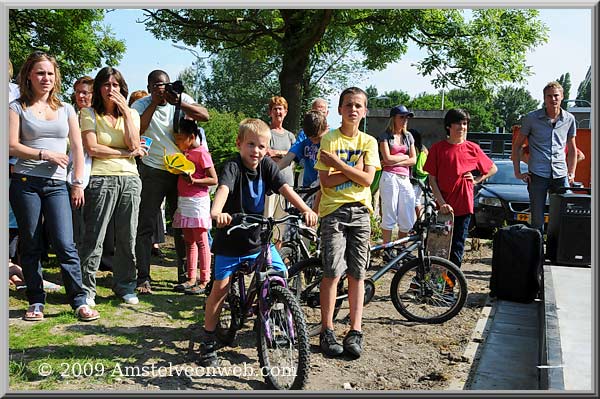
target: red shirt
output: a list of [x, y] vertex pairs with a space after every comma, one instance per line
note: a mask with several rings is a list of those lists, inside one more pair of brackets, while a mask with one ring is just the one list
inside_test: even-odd
[[439, 188], [445, 201], [453, 207], [455, 217], [474, 213], [474, 195], [473, 182], [463, 177], [466, 172], [477, 170], [483, 174], [488, 173], [493, 164], [492, 160], [482, 151], [478, 144], [468, 141], [458, 144], [451, 144], [444, 140], [432, 145], [423, 169], [431, 175], [436, 177]]
[[[193, 148], [184, 153], [187, 159], [195, 164], [195, 171], [192, 175], [193, 178], [201, 179], [206, 177], [206, 169], [207, 169], [213, 166], [212, 158], [208, 152], [203, 146], [198, 146], [200, 147]], [[181, 197], [196, 197], [207, 196], [209, 190], [208, 186], [193, 184], [188, 183], [181, 175], [178, 180], [178, 195]]]

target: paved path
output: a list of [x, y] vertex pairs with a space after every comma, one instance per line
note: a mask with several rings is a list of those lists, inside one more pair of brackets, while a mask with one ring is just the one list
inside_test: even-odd
[[538, 378], [539, 340], [538, 309], [542, 303], [538, 301], [528, 304], [523, 304], [500, 300], [496, 300], [490, 316], [487, 329], [475, 363], [476, 370], [464, 389], [471, 390], [538, 390]]
[[592, 279], [591, 268], [552, 266], [551, 274], [553, 282], [562, 354], [564, 383], [564, 390], [591, 390], [592, 366], [592, 307], [591, 302], [592, 298], [591, 283]]

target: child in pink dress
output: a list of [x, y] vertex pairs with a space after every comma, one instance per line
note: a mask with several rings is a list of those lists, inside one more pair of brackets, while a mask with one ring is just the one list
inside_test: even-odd
[[[175, 289], [190, 294], [202, 294], [210, 278], [210, 249], [208, 239], [208, 230], [211, 228], [209, 186], [217, 184], [217, 175], [210, 155], [204, 146], [196, 144], [199, 136], [199, 129], [195, 121], [187, 119], [181, 119], [178, 132], [174, 136], [176, 144], [189, 161], [193, 162], [195, 166], [195, 171], [192, 175], [184, 174], [180, 175], [178, 182], [178, 207], [173, 218], [173, 227], [182, 229], [187, 255], [187, 281]], [[198, 280], [196, 274], [199, 259], [200, 276]]]

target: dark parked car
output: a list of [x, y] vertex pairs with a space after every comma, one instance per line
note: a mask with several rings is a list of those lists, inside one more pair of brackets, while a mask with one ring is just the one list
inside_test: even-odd
[[[471, 222], [470, 234], [472, 237], [491, 238], [494, 229], [509, 225], [520, 223], [529, 224], [529, 210], [530, 206], [528, 192], [526, 183], [514, 177], [513, 165], [511, 160], [493, 160], [498, 168], [497, 173], [481, 184], [475, 186], [474, 213]], [[547, 197], [546, 202], [545, 224], [548, 222], [548, 212], [549, 202]], [[521, 162], [521, 171], [527, 171], [527, 164]]]

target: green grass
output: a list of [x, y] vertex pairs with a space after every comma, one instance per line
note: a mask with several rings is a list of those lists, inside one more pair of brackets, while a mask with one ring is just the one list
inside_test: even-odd
[[[153, 295], [140, 296], [140, 303], [134, 306], [124, 304], [112, 291], [112, 272], [99, 272], [97, 278], [97, 309], [102, 317], [97, 321], [86, 323], [78, 321], [69, 303], [63, 287], [58, 293], [47, 293], [43, 322], [27, 322], [20, 320], [28, 306], [24, 291], [10, 290], [9, 301], [10, 316], [9, 337], [9, 386], [11, 390], [39, 390], [76, 389], [79, 385], [84, 389], [92, 389], [94, 384], [112, 384], [119, 375], [117, 367], [138, 366], [155, 362], [181, 363], [187, 352], [187, 347], [193, 336], [192, 330], [203, 323], [204, 296], [190, 296], [173, 292], [172, 287], [176, 282], [176, 268], [174, 264], [174, 252], [165, 246], [163, 250], [167, 256], [161, 263], [169, 266], [152, 266]], [[54, 257], [44, 267], [44, 278], [62, 285], [60, 270]], [[40, 367], [50, 367], [53, 371], [48, 376], [40, 374]], [[135, 378], [133, 382], [141, 382]]]

